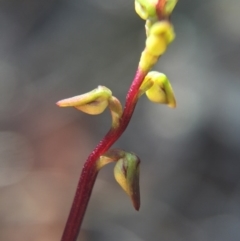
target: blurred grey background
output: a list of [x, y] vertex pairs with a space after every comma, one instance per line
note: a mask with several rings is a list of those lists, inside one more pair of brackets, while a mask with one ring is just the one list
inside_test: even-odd
[[[126, 93], [134, 75], [145, 40], [144, 23], [135, 13], [133, 1], [123, 0], [0, 0], [0, 225], [0, 241], [56, 241], [60, 240], [84, 161], [109, 128], [111, 121], [108, 111], [99, 116], [88, 116], [72, 108], [62, 109], [55, 105], [56, 101], [92, 90], [100, 84], [109, 87], [124, 104]], [[211, 0], [207, 1], [187, 0], [180, 0], [172, 18], [178, 36], [154, 69], [168, 75], [175, 91], [178, 107], [174, 110], [149, 102], [145, 97], [140, 100], [128, 129], [115, 146], [138, 154], [141, 159], [141, 208], [139, 212], [134, 211], [128, 198], [115, 182], [111, 165], [103, 169], [98, 177], [79, 238], [83, 241], [240, 241], [240, 65], [240, 0]]]

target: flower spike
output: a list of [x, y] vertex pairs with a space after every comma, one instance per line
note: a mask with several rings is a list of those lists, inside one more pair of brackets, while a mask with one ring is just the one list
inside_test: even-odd
[[156, 103], [164, 103], [171, 107], [175, 107], [176, 103], [173, 91], [170, 83], [167, 77], [163, 74], [156, 72], [150, 72], [159, 59], [165, 52], [170, 43], [174, 40], [175, 34], [173, 26], [170, 20], [170, 16], [178, 0], [135, 0], [135, 10], [140, 17], [145, 20], [146, 38], [145, 47], [141, 55], [135, 76], [127, 94], [124, 109], [118, 99], [112, 95], [112, 93], [108, 88], [101, 86], [91, 92], [57, 102], [60, 107], [74, 107], [86, 113], [94, 115], [102, 113], [107, 107], [111, 110], [112, 122], [111, 128], [88, 157], [83, 167], [71, 209], [62, 237], [61, 241], [76, 241], [88, 204], [97, 175], [100, 169], [108, 163], [115, 162], [114, 175], [116, 180], [131, 199], [135, 209], [139, 211], [140, 205], [139, 174], [140, 166], [140, 160], [135, 154], [126, 152], [120, 149], [108, 150], [116, 142], [126, 129], [130, 121], [139, 97], [145, 93], [150, 100]]

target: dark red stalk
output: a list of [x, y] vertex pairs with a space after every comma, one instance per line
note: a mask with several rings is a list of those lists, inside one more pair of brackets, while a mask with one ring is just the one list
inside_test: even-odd
[[84, 216], [91, 194], [98, 172], [95, 164], [98, 158], [110, 148], [122, 134], [125, 130], [128, 125], [134, 111], [138, 98], [138, 91], [147, 73], [143, 72], [138, 69], [136, 73], [133, 81], [131, 85], [127, 94], [125, 106], [123, 114], [121, 118], [119, 126], [115, 129], [111, 128], [104, 138], [102, 139], [90, 155], [86, 161], [83, 167], [82, 172], [78, 184], [76, 192], [71, 209], [62, 237], [61, 241], [76, 241]]

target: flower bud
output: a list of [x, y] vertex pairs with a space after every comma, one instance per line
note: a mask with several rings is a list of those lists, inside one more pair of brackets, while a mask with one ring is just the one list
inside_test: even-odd
[[139, 179], [139, 169], [140, 159], [134, 154], [130, 153], [126, 153], [126, 155], [122, 158], [118, 160], [115, 166], [114, 171], [114, 175], [116, 180], [123, 189], [130, 197], [132, 201], [133, 205], [136, 210], [139, 210], [140, 206], [140, 200]]
[[173, 90], [169, 81], [167, 77], [163, 74], [155, 71], [150, 71], [147, 75], [144, 80], [142, 85], [140, 88], [139, 92], [139, 96], [144, 92], [145, 92], [149, 100], [155, 103], [167, 104], [169, 107], [174, 108], [176, 107], [176, 102]]
[[135, 10], [136, 12], [142, 19], [147, 20], [149, 18], [155, 18], [157, 15], [156, 10], [156, 6], [157, 0], [151, 0], [153, 1], [145, 0], [135, 0]]
[[158, 15], [159, 18], [164, 18], [164, 17], [166, 18], [170, 16], [174, 9], [178, 1], [179, 0], [158, 0], [158, 3], [156, 5], [156, 11]]

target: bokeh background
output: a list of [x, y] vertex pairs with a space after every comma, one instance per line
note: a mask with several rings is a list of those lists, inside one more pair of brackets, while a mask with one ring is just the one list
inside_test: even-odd
[[[74, 109], [60, 109], [54, 104], [58, 100], [90, 91], [100, 84], [109, 87], [118, 98], [124, 103], [127, 90], [135, 73], [141, 51], [144, 46], [144, 22], [135, 15], [133, 1], [123, 0], [0, 0], [0, 225], [0, 241], [59, 241], [62, 234], [84, 160], [107, 131], [111, 122], [108, 111], [99, 116], [89, 116]], [[82, 241], [227, 241], [240, 241], [240, 235], [240, 52], [240, 0], [211, 0], [207, 1], [187, 0], [180, 0], [172, 18], [177, 35], [176, 41], [172, 44], [155, 69], [168, 75], [174, 88], [178, 104], [175, 110], [149, 102], [145, 97], [140, 100], [128, 129], [115, 146], [138, 154], [141, 159], [141, 208], [139, 212], [134, 211], [128, 198], [115, 182], [111, 164], [103, 169], [98, 177], [79, 238]]]

